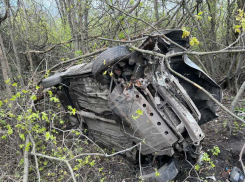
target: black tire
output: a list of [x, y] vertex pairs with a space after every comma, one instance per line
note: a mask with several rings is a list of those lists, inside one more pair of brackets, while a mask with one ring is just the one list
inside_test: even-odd
[[47, 78], [43, 80], [42, 79], [41, 85], [45, 88], [47, 88], [58, 85], [62, 82], [62, 78], [61, 77], [62, 73], [58, 73], [54, 75]]
[[[131, 53], [127, 46], [117, 46], [108, 49], [100, 54], [95, 60], [92, 67], [92, 72], [94, 77], [98, 82], [106, 84], [107, 83], [110, 81], [110, 77], [108, 74], [107, 76], [103, 75], [103, 71], [104, 71], [110, 66], [117, 62], [117, 61], [122, 60], [129, 59], [130, 53]], [[104, 65], [104, 61], [105, 59], [105, 63]]]

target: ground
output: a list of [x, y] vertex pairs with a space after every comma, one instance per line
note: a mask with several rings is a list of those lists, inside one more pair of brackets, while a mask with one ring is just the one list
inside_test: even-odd
[[[190, 159], [186, 162], [184, 153], [179, 154], [177, 157], [180, 162], [180, 172], [174, 181], [175, 182], [189, 181], [190, 182], [200, 181], [209, 182], [214, 181], [206, 177], [215, 177], [218, 182], [225, 182], [229, 175], [227, 171], [236, 165], [241, 170], [241, 165], [239, 161], [239, 155], [242, 147], [245, 141], [245, 125], [241, 123], [233, 121], [233, 127], [231, 136], [226, 127], [227, 122], [229, 119], [229, 115], [220, 109], [218, 112], [219, 117], [202, 126], [202, 129], [206, 136], [203, 142], [203, 151], [207, 153], [210, 158], [210, 162], [202, 162], [203, 164], [196, 167], [197, 171], [193, 170], [193, 165], [196, 162], [191, 160], [192, 164], [188, 163]], [[139, 167], [126, 160], [121, 154], [108, 158], [100, 156], [92, 156], [90, 161], [95, 160], [97, 164], [93, 167], [86, 165], [76, 172], [82, 177], [77, 181], [87, 181], [110, 182], [132, 182], [139, 181]], [[11, 171], [6, 164], [6, 161], [10, 161], [15, 162], [15, 160], [11, 160], [11, 155], [10, 155], [7, 147], [1, 147], [0, 166], [5, 166], [6, 168], [0, 168], [0, 176], [4, 174], [4, 171], [8, 170], [7, 172]], [[46, 181], [56, 181], [60, 177], [59, 170], [55, 168], [47, 167], [42, 172], [42, 179], [46, 179]], [[229, 108], [233, 97], [225, 95], [223, 101], [224, 105]], [[82, 152], [91, 152], [93, 145], [88, 143], [83, 145], [84, 151]], [[242, 100], [240, 100], [238, 107], [245, 108], [245, 95]], [[221, 151], [216, 155], [211, 151], [215, 147]], [[57, 175], [52, 177], [47, 174], [55, 173]], [[64, 164], [62, 170], [67, 169]], [[15, 174], [11, 174], [11, 176], [16, 178]], [[0, 143], [3, 145], [9, 146], [5, 143]], [[57, 164], [52, 162], [51, 165]], [[12, 155], [16, 155], [13, 151]], [[107, 152], [111, 154], [111, 151]]]
[[[226, 128], [227, 122], [229, 119], [229, 115], [225, 112], [219, 109], [218, 113], [219, 117], [202, 126], [202, 129], [206, 136], [203, 142], [203, 151], [208, 153], [215, 166], [216, 167], [210, 168], [209, 162], [204, 162], [204, 164], [199, 166], [200, 168], [197, 173], [201, 179], [209, 181], [214, 181], [211, 179], [207, 179], [207, 177], [214, 176], [217, 181], [224, 182], [229, 176], [227, 169], [231, 169], [232, 167], [236, 166], [241, 169], [241, 165], [239, 161], [239, 155], [242, 147], [245, 141], [245, 137], [244, 133], [245, 129], [243, 124], [238, 122], [233, 122], [232, 127], [233, 125], [232, 134], [230, 135]], [[182, 160], [181, 163], [181, 171], [177, 177], [175, 181], [176, 182], [182, 181], [189, 176], [189, 172], [192, 167], [187, 162]], [[224, 94], [223, 103], [225, 106], [229, 108], [231, 103], [234, 98], [227, 95], [229, 94]], [[219, 147], [220, 153], [215, 156], [211, 150], [215, 147]], [[244, 100], [241, 100], [238, 107], [244, 107], [245, 103]], [[187, 181], [194, 182], [199, 180], [190, 177]], [[192, 170], [191, 175], [193, 177], [198, 177]]]

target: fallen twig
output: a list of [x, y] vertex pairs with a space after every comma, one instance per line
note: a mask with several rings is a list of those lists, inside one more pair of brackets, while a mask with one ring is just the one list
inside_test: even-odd
[[[73, 181], [76, 182], [76, 180], [73, 170], [70, 165], [68, 161], [64, 159], [62, 159], [55, 157], [50, 156], [38, 153], [35, 153], [36, 157], [37, 156], [49, 159], [58, 161], [65, 162], [70, 171]], [[30, 152], [32, 153], [29, 154], [34, 155], [34, 153]]]

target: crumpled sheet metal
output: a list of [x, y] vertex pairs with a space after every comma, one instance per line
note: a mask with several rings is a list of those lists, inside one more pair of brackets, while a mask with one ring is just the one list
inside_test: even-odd
[[136, 142], [143, 141], [141, 151], [142, 155], [150, 154], [152, 153], [156, 155], [167, 155], [172, 156], [174, 152], [171, 146], [179, 140], [167, 125], [158, 114], [152, 107], [140, 92], [134, 87], [132, 89], [124, 90], [123, 93], [118, 92], [117, 89], [114, 89], [110, 96], [110, 107], [114, 114], [118, 116], [123, 119], [125, 126], [129, 126], [131, 132], [125, 134], [130, 137], [132, 141]]

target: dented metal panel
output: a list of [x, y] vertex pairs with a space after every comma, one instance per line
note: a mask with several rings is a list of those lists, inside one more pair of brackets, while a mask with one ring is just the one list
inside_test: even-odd
[[175, 135], [167, 125], [153, 108], [139, 91], [134, 87], [131, 89], [125, 90], [121, 95], [115, 88], [110, 97], [110, 107], [113, 112], [118, 116], [126, 121], [126, 125], [132, 129], [133, 133], [128, 133], [128, 137], [129, 135], [133, 141], [138, 141], [142, 139], [143, 143], [141, 151], [143, 155], [154, 153], [157, 155], [173, 155], [172, 147], [174, 143], [178, 141], [178, 139]]

